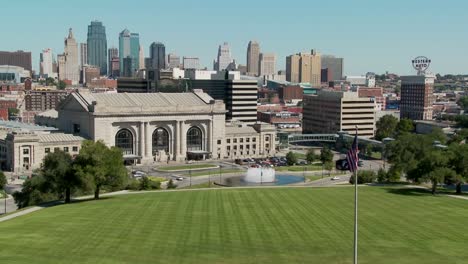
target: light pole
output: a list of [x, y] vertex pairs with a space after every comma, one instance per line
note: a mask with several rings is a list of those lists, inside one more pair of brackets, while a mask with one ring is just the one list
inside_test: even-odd
[[209, 176], [208, 180], [209, 186], [208, 186], [210, 189], [211, 185], [211, 180], [210, 182], [211, 174], [211, 170], [209, 170], [209, 175], [207, 176]]
[[190, 189], [192, 186], [192, 175], [191, 170], [190, 168], [189, 172], [190, 184], [189, 182], [190, 185]]
[[219, 183], [221, 186], [222, 174], [222, 169], [220, 165], [219, 170]]

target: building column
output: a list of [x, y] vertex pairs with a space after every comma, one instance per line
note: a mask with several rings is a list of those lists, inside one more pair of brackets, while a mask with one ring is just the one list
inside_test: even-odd
[[138, 152], [139, 154], [142, 158], [143, 159], [145, 158], [144, 147], [144, 141], [145, 143], [144, 134], [144, 124], [145, 123], [141, 122], [139, 124], [139, 150]]
[[184, 121], [180, 121], [180, 138], [179, 136], [180, 144], [180, 149], [181, 159], [185, 159], [187, 155], [186, 153], [187, 149], [186, 144], [186, 137]]
[[145, 122], [145, 127], [146, 151], [146, 157], [148, 158], [152, 157], [152, 135], [150, 129], [150, 124], [149, 122]]

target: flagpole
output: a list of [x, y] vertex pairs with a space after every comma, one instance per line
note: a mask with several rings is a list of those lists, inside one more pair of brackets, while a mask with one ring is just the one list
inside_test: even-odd
[[[355, 213], [354, 226], [354, 264], [358, 264], [358, 179], [357, 175], [358, 167], [357, 165], [354, 171], [354, 176], [355, 202], [354, 207], [355, 205], [355, 210], [354, 215]], [[359, 157], [357, 151], [356, 153], [356, 163], [358, 163], [358, 161]], [[356, 125], [356, 140], [357, 138], [358, 128]], [[358, 148], [358, 147], [356, 144], [356, 148]], [[357, 144], [357, 140], [356, 143]]]

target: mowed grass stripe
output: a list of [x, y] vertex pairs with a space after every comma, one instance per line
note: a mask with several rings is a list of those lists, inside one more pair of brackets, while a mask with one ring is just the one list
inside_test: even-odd
[[[0, 223], [0, 263], [352, 263], [353, 225], [353, 188], [279, 188], [275, 189], [236, 189], [140, 194], [119, 196], [97, 201], [90, 201], [58, 206]], [[360, 263], [465, 263], [468, 256], [466, 245], [468, 238], [468, 228], [466, 224], [468, 203], [467, 201], [399, 189], [362, 187], [360, 191], [360, 206], [359, 249]]]

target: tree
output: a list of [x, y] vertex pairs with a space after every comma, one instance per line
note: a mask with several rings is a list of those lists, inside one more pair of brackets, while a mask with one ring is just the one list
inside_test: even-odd
[[82, 181], [78, 174], [73, 171], [73, 161], [71, 156], [67, 153], [59, 150], [49, 154], [45, 157], [42, 165], [40, 169], [40, 173], [42, 174], [46, 181], [48, 187], [52, 193], [57, 193], [60, 197], [64, 195], [65, 199], [65, 203], [69, 203], [71, 200], [71, 195], [72, 189], [78, 187], [82, 185]]
[[295, 165], [297, 162], [297, 157], [295, 153], [290, 151], [291, 152], [288, 152], [286, 156], [286, 160], [288, 165], [291, 166]]
[[46, 78], [45, 83], [46, 86], [55, 86], [57, 85], [55, 79], [51, 77], [47, 77], [49, 78]]
[[309, 149], [307, 152], [306, 157], [306, 161], [309, 163], [313, 163], [317, 158], [317, 156], [315, 154], [313, 149]]
[[397, 126], [397, 130], [399, 135], [404, 134], [411, 133], [414, 129], [414, 125], [412, 120], [405, 118], [404, 118], [400, 120]]
[[326, 147], [323, 147], [321, 151], [320, 158], [321, 162], [324, 164], [328, 162], [332, 162], [333, 160], [333, 154], [329, 148], [325, 146]]
[[468, 138], [468, 129], [464, 128], [465, 129], [458, 130], [454, 136], [452, 136], [449, 143], [455, 143], [459, 144], [460, 143], [464, 140], [466, 141]]
[[174, 189], [178, 187], [176, 186], [178, 185], [174, 184], [173, 179], [170, 179], [167, 185], [167, 189]]
[[460, 107], [466, 111], [468, 111], [468, 96], [463, 96], [457, 101], [459, 102], [457, 102]]
[[67, 85], [64, 81], [60, 80], [60, 82], [59, 80], [56, 86], [57, 86], [57, 89], [62, 90], [64, 90], [67, 86]]
[[397, 118], [392, 115], [385, 115], [377, 121], [376, 126], [377, 129], [375, 138], [380, 141], [385, 138], [390, 137], [394, 137], [399, 122]]
[[4, 171], [0, 171], [0, 189], [4, 189], [4, 188], [7, 183], [7, 179], [4, 173], [2, 172]]
[[449, 161], [451, 166], [457, 175], [454, 180], [454, 182], [456, 185], [456, 193], [461, 195], [462, 191], [461, 185], [464, 181], [468, 181], [468, 145], [464, 144], [452, 144], [449, 148], [452, 153], [450, 161]]
[[123, 156], [121, 150], [115, 147], [108, 148], [102, 141], [85, 141], [83, 144], [79, 154], [76, 159], [74, 168], [77, 174], [86, 179], [88, 184], [94, 191], [94, 198], [99, 199], [100, 192], [103, 187], [118, 188], [123, 187], [127, 179], [127, 172], [123, 162]]
[[19, 113], [19, 109], [15, 108], [8, 108], [8, 118], [9, 120], [13, 120], [17, 117]]
[[18, 208], [22, 208], [42, 203], [52, 201], [57, 199], [57, 194], [48, 192], [45, 190], [46, 182], [45, 178], [42, 174], [38, 174], [26, 180], [23, 184], [22, 191], [13, 193], [13, 197]]
[[328, 175], [330, 175], [330, 172], [333, 168], [333, 162], [329, 161], [326, 161], [323, 165], [325, 170], [329, 171], [328, 172]]

